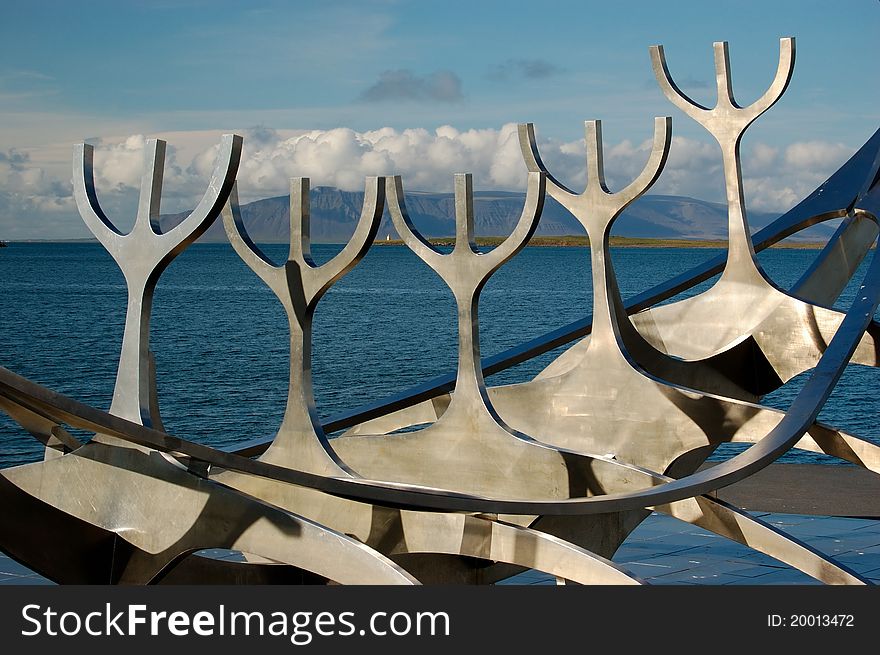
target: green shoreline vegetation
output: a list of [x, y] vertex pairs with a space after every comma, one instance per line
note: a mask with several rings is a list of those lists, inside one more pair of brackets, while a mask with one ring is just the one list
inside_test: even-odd
[[[648, 238], [632, 237], [610, 236], [610, 246], [615, 247], [684, 248], [727, 248], [727, 240], [704, 240]], [[589, 238], [585, 235], [566, 235], [564, 236], [533, 236], [526, 245], [536, 247], [589, 247]], [[821, 249], [826, 243], [818, 242], [782, 241], [770, 247], [777, 248], [802, 249]], [[506, 237], [476, 237], [477, 246], [495, 247], [502, 243]], [[433, 246], [454, 246], [456, 240], [451, 237], [433, 238], [428, 240]], [[404, 245], [401, 240], [377, 240], [376, 245]]]

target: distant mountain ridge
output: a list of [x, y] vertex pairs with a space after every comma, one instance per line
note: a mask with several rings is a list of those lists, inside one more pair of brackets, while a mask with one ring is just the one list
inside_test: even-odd
[[[620, 217], [612, 230], [615, 235], [631, 237], [710, 240], [727, 238], [727, 205], [680, 196], [646, 195], [634, 202]], [[349, 192], [330, 187], [319, 187], [311, 190], [311, 240], [316, 243], [345, 243], [350, 237], [362, 210], [363, 192]], [[478, 191], [473, 194], [476, 231], [480, 236], [503, 236], [511, 232], [522, 211], [525, 193], [504, 191]], [[249, 234], [256, 243], [289, 242], [289, 195], [255, 201], [241, 206], [242, 217]], [[427, 237], [447, 237], [454, 235], [454, 194], [408, 191], [405, 200], [408, 213], [418, 229]], [[538, 235], [551, 236], [583, 234], [583, 227], [560, 205], [548, 195], [537, 231]], [[776, 218], [776, 214], [750, 211], [749, 220], [752, 231], [762, 228]], [[201, 238], [200, 242], [217, 242], [227, 240], [219, 219]], [[377, 239], [398, 238], [386, 207]], [[190, 212], [161, 216], [162, 231], [167, 231], [182, 221]], [[830, 226], [816, 226], [802, 238], [823, 239], [834, 231]]]

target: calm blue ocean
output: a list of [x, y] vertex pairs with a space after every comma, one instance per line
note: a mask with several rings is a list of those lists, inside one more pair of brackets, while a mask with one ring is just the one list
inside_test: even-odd
[[[287, 387], [288, 339], [286, 319], [273, 295], [226, 244], [201, 244], [191, 247], [170, 266], [161, 279], [155, 297], [151, 339], [157, 362], [160, 404], [166, 429], [173, 434], [218, 447], [273, 434], [280, 422]], [[317, 307], [313, 348], [313, 374], [318, 410], [323, 417], [374, 400], [454, 368], [456, 337], [452, 297], [437, 277], [403, 246], [374, 247], [355, 270], [333, 287]], [[101, 409], [109, 408], [125, 310], [125, 287], [122, 275], [99, 244], [14, 244], [0, 251], [0, 365]], [[480, 315], [483, 355], [490, 355], [578, 319], [591, 309], [589, 258], [586, 248], [528, 248], [494, 275], [483, 292]], [[824, 421], [880, 443], [878, 386], [880, 371], [854, 366], [847, 371], [819, 418]], [[623, 297], [630, 297], [717, 254], [718, 250], [623, 248], [612, 251]], [[0, 467], [41, 459], [42, 447], [0, 412]], [[774, 249], [759, 255], [766, 272], [782, 287], [790, 286], [807, 267], [818, 251]], [[528, 380], [561, 350], [488, 378], [490, 385]], [[799, 388], [800, 377], [766, 398], [765, 403], [785, 410]], [[312, 252], [318, 262], [328, 260], [340, 247], [316, 245]], [[265, 246], [266, 253], [279, 262], [286, 258], [286, 246]], [[836, 461], [823, 456], [795, 454], [796, 461]], [[838, 307], [847, 307], [854, 294], [855, 282], [841, 297]], [[708, 288], [710, 280], [690, 293]]]

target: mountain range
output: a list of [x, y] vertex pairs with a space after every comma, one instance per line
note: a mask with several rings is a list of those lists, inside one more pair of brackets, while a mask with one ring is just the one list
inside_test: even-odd
[[[633, 203], [614, 224], [612, 233], [619, 236], [667, 239], [713, 240], [727, 238], [727, 205], [680, 196], [645, 195]], [[344, 243], [350, 238], [362, 209], [363, 192], [349, 192], [330, 187], [318, 187], [310, 191], [311, 214], [310, 235], [314, 243]], [[475, 231], [479, 236], [503, 236], [511, 232], [522, 211], [525, 193], [498, 191], [474, 192]], [[252, 240], [261, 243], [289, 242], [289, 196], [280, 196], [255, 201], [241, 206], [242, 219]], [[405, 200], [407, 211], [418, 230], [426, 237], [446, 237], [455, 235], [453, 193], [408, 192]], [[584, 229], [561, 205], [547, 196], [537, 232], [539, 236], [583, 235]], [[376, 239], [398, 238], [386, 207]], [[753, 231], [762, 228], [778, 216], [770, 213], [749, 212], [749, 222]], [[218, 220], [201, 238], [201, 242], [226, 241], [222, 221]], [[823, 240], [833, 232], [832, 226], [819, 225], [801, 234], [802, 239]], [[160, 222], [163, 233], [180, 223], [190, 212], [162, 215]]]

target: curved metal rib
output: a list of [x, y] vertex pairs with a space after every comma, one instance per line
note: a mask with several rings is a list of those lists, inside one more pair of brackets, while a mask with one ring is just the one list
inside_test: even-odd
[[[354, 538], [300, 515], [279, 509], [252, 498], [255, 507], [242, 508], [250, 515], [261, 511], [265, 515], [256, 520], [236, 516], [234, 511], [225, 510], [220, 517], [202, 516], [196, 533], [183, 541], [175, 544], [175, 555], [169, 564], [180, 559], [181, 555], [208, 548], [223, 548], [245, 552], [263, 558], [309, 571], [340, 584], [349, 585], [419, 585], [419, 581], [392, 560]], [[246, 528], [224, 536], [224, 525], [245, 523]], [[156, 572], [150, 580], [159, 577], [162, 572]]]
[[687, 115], [698, 122], [703, 114], [712, 110], [696, 102], [681, 90], [675, 83], [668, 69], [663, 45], [654, 45], [649, 48], [654, 74], [661, 89], [668, 100]]
[[145, 164], [142, 176], [136, 220], [148, 223], [152, 231], [160, 234], [159, 216], [164, 173], [164, 166], [166, 150], [166, 142], [162, 140], [148, 139], [145, 144]]
[[[443, 254], [419, 234], [411, 220], [406, 209], [405, 200], [401, 177], [397, 175], [389, 178], [386, 182], [389, 212], [396, 230], [402, 241], [423, 261], [434, 270], [441, 265]], [[459, 206], [456, 202], [456, 212]]]
[[567, 207], [567, 203], [576, 201], [578, 194], [568, 188], [549, 173], [540, 156], [533, 123], [518, 124], [518, 133], [522, 156], [530, 172], [542, 172], [546, 175], [547, 192], [560, 203]]
[[529, 172], [526, 196], [521, 214], [511, 234], [500, 244], [495, 247], [489, 252], [482, 255], [487, 267], [494, 271], [522, 250], [535, 232], [543, 209], [546, 187], [546, 176]]
[[92, 145], [83, 143], [74, 146], [73, 165], [73, 185], [74, 197], [80, 214], [89, 229], [95, 236], [109, 251], [113, 246], [117, 237], [124, 236], [104, 213], [97, 196], [94, 178], [94, 149]]
[[814, 304], [828, 307], [832, 306], [847, 285], [875, 241], [880, 230], [875, 218], [871, 215], [864, 212], [849, 212], [841, 215], [844, 219], [823, 249], [800, 279], [791, 287], [789, 294], [795, 297]]
[[354, 233], [343, 249], [329, 261], [321, 267], [329, 281], [325, 282], [318, 293], [323, 294], [328, 288], [351, 270], [364, 256], [375, 238], [379, 228], [384, 207], [385, 191], [384, 178], [376, 177], [367, 177], [365, 184], [364, 202], [359, 220]]
[[282, 295], [283, 269], [275, 265], [271, 260], [250, 237], [247, 231], [241, 214], [236, 183], [233, 188], [228, 199], [221, 212], [227, 237], [232, 247], [248, 267], [277, 295]]
[[[779, 100], [786, 90], [792, 78], [795, 61], [795, 38], [780, 38], [780, 50], [778, 67], [774, 78], [769, 87], [761, 97], [745, 109], [753, 114], [755, 118], [771, 107]], [[727, 86], [730, 88], [729, 62], [727, 58], [727, 44], [724, 43], [724, 52], [726, 67]], [[732, 90], [729, 98], [733, 105]]]
[[[801, 439], [792, 448], [817, 453], [826, 454], [862, 467], [880, 475], [880, 447], [861, 437], [847, 433], [822, 423], [815, 423]], [[753, 443], [757, 441], [753, 433], [744, 432], [735, 436], [731, 441], [735, 443]]]
[[186, 219], [166, 233], [159, 233], [157, 222], [152, 229], [164, 243], [168, 253], [178, 254], [207, 230], [219, 214], [227, 199], [235, 180], [241, 155], [242, 138], [236, 135], [226, 134], [221, 137], [217, 160], [206, 190], [198, 204]]
[[420, 530], [407, 533], [406, 549], [408, 553], [443, 553], [468, 556], [535, 569], [554, 576], [584, 585], [607, 584], [644, 584], [646, 583], [618, 564], [556, 536], [496, 519], [486, 520], [479, 516], [433, 514], [421, 516]]
[[41, 413], [13, 402], [6, 398], [0, 396], [0, 410], [4, 411], [23, 428], [46, 447], [45, 458], [49, 459], [62, 453], [73, 452], [83, 445], [65, 429], [55, 421]]

